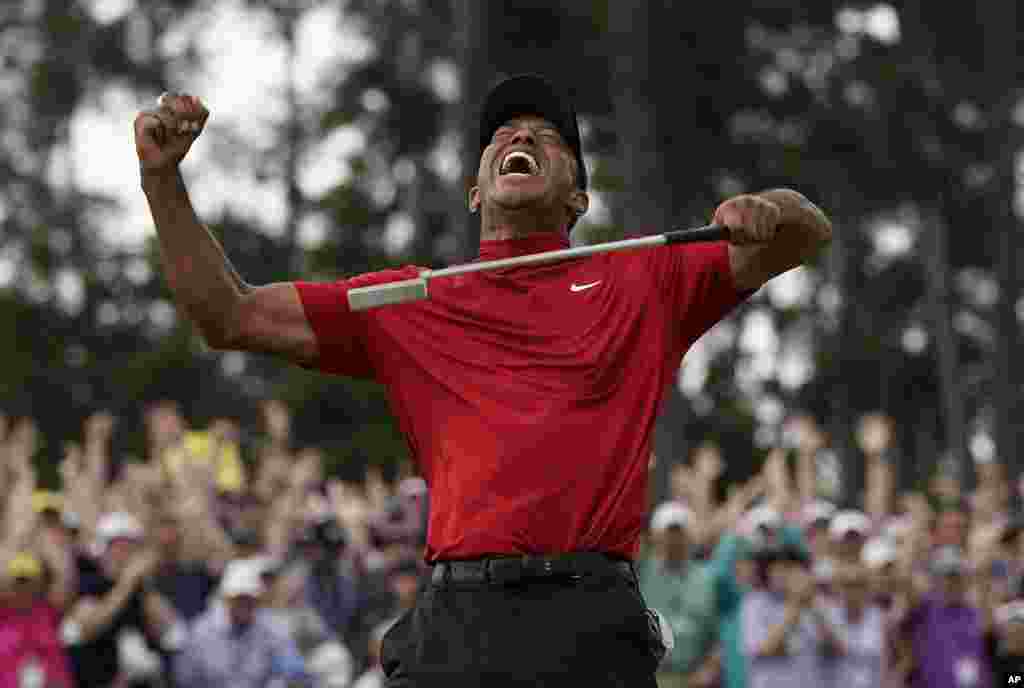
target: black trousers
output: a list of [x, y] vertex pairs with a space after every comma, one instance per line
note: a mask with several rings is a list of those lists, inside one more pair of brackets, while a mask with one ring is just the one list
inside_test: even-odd
[[628, 580], [620, 574], [587, 575], [578, 580], [533, 580], [506, 586], [463, 582], [426, 583], [415, 607], [397, 620], [382, 640], [382, 662], [388, 688], [433, 688], [466, 686], [496, 688], [507, 686], [545, 688], [584, 685], [593, 688], [656, 688], [655, 671], [664, 647], [639, 592], [635, 577]]

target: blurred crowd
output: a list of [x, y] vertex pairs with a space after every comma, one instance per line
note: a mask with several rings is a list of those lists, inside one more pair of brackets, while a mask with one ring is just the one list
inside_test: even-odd
[[388, 475], [371, 465], [360, 483], [325, 478], [320, 453], [314, 449], [294, 449], [289, 408], [273, 399], [262, 404], [258, 446], [243, 456], [236, 422], [217, 418], [205, 429], [190, 428], [177, 404], [163, 400], [145, 410], [146, 460], [118, 461], [110, 453], [117, 418], [100, 412], [85, 421], [80, 441], [66, 443], [59, 469], [61, 490], [41, 490], [33, 460], [40, 441], [32, 419], [3, 420], [0, 450], [0, 688], [171, 688], [176, 686], [372, 688], [383, 684], [378, 655], [380, 640], [391, 622], [414, 604], [422, 574], [427, 508], [425, 482], [408, 474]]
[[[390, 476], [371, 466], [360, 483], [326, 477], [318, 450], [294, 448], [289, 408], [272, 399], [261, 406], [260, 444], [243, 455], [235, 422], [219, 418], [204, 429], [189, 428], [178, 405], [164, 400], [145, 409], [147, 452], [144, 461], [114, 461], [110, 441], [118, 419], [100, 412], [86, 420], [80, 441], [66, 444], [58, 491], [41, 490], [32, 459], [40, 441], [31, 419], [4, 420], [0, 432], [0, 688], [172, 688], [185, 686], [371, 688], [383, 686], [379, 644], [390, 624], [415, 603], [425, 569], [422, 559], [428, 505], [426, 484], [406, 470]], [[798, 686], [865, 688], [987, 688], [1024, 669], [1024, 523], [1014, 514], [1014, 497], [1000, 463], [978, 464], [977, 484], [969, 493], [954, 476], [940, 474], [919, 492], [897, 492], [892, 420], [878, 413], [862, 418], [858, 440], [865, 467], [863, 499], [846, 502], [833, 498], [821, 469], [830, 439], [813, 417], [799, 414], [790, 421], [787, 444], [772, 451], [754, 477], [719, 494], [727, 459], [714, 444], [704, 444], [671, 468], [671, 499], [654, 506], [636, 567], [640, 590], [673, 643], [658, 674], [660, 688], [794, 688]]]
[[1024, 539], [1024, 530], [1004, 468], [997, 462], [977, 463], [977, 484], [969, 492], [951, 472], [938, 472], [921, 491], [897, 492], [893, 422], [883, 414], [869, 414], [859, 421], [858, 442], [865, 466], [863, 498], [851, 501], [822, 499], [821, 458], [829, 449], [829, 437], [811, 415], [797, 415], [792, 421], [789, 443], [770, 452], [759, 473], [718, 502], [714, 495], [725, 464], [719, 448], [709, 444], [697, 448], [690, 461], [673, 466], [671, 499], [653, 509], [644, 555], [639, 563], [640, 586], [646, 601], [673, 630], [674, 642], [658, 676], [660, 688], [792, 688], [810, 686], [845, 688], [983, 688], [1024, 682]]

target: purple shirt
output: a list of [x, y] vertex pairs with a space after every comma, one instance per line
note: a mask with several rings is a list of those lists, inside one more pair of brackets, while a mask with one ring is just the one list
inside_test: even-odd
[[911, 681], [912, 688], [990, 688], [991, 682], [980, 617], [977, 609], [968, 605], [946, 605], [939, 596], [929, 595], [914, 609], [910, 612], [905, 622], [905, 628], [909, 631], [915, 660], [915, 667]]
[[786, 640], [784, 653], [779, 656], [758, 656], [757, 652], [773, 628], [784, 621], [785, 603], [783, 597], [764, 591], [754, 591], [744, 596], [741, 611], [742, 645], [748, 666], [748, 688], [786, 688], [819, 687], [825, 685], [825, 660], [817, 627], [810, 613], [804, 613]]
[[844, 607], [834, 603], [827, 608], [827, 617], [831, 627], [841, 641], [846, 650], [844, 654], [834, 657], [827, 664], [829, 681], [827, 685], [837, 688], [877, 688], [883, 685], [886, 668], [885, 646], [886, 640], [884, 611], [873, 605], [866, 607], [858, 620], [854, 622]]

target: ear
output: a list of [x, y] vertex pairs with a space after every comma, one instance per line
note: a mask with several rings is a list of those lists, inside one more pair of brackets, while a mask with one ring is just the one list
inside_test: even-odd
[[568, 204], [570, 212], [573, 216], [578, 217], [586, 213], [589, 208], [589, 197], [587, 193], [578, 189], [572, 192], [568, 200]]
[[469, 192], [468, 205], [471, 213], [475, 213], [479, 210], [480, 204], [480, 194], [478, 186], [473, 186]]

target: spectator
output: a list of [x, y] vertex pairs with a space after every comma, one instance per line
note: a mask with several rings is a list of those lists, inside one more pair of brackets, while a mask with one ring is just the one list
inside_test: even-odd
[[64, 641], [69, 647], [74, 675], [79, 685], [100, 688], [112, 687], [122, 676], [124, 668], [119, 652], [120, 638], [127, 633], [140, 633], [152, 648], [170, 652], [177, 651], [184, 639], [184, 625], [168, 601], [148, 583], [161, 563], [156, 549], [145, 546], [142, 527], [133, 516], [123, 513], [112, 513], [103, 517], [97, 526], [99, 558], [79, 570], [79, 598], [63, 622], [61, 630]]
[[831, 556], [831, 542], [829, 536], [829, 527], [832, 519], [837, 511], [835, 505], [825, 500], [816, 500], [803, 509], [804, 536], [812, 557], [816, 560], [824, 559]]
[[208, 599], [217, 584], [217, 570], [220, 566], [219, 556], [214, 552], [203, 550], [191, 553], [187, 550], [182, 527], [178, 518], [168, 513], [160, 515], [155, 527], [155, 541], [160, 553], [160, 564], [154, 575], [153, 587], [166, 598], [185, 621], [191, 622], [206, 609]]
[[993, 675], [997, 680], [1006, 680], [1010, 675], [1024, 670], [1024, 595], [1018, 590], [1013, 599], [994, 610], [993, 629], [987, 638], [988, 652], [992, 659]]
[[685, 688], [691, 673], [698, 671], [713, 648], [716, 638], [714, 583], [711, 573], [700, 563], [692, 560], [692, 540], [686, 530], [693, 525], [693, 516], [688, 508], [676, 501], [663, 502], [654, 512], [651, 521], [653, 552], [638, 565], [640, 590], [648, 607], [659, 611], [667, 621], [674, 634], [674, 647], [663, 660], [657, 676], [658, 688]]
[[[722, 681], [726, 688], [746, 688], [748, 684], [748, 668], [743, 649], [741, 613], [744, 598], [757, 581], [757, 567], [753, 558], [754, 548], [783, 543], [802, 547], [802, 537], [799, 530], [784, 521], [778, 509], [773, 504], [785, 504], [789, 488], [784, 482], [787, 478], [786, 474], [778, 469], [778, 455], [769, 458], [758, 475], [734, 493], [732, 501], [723, 509], [723, 532], [714, 551], [710, 565], [715, 582], [715, 597], [717, 609]], [[752, 510], [747, 507], [763, 493], [767, 501]]]
[[862, 548], [872, 529], [871, 521], [865, 513], [855, 510], [845, 510], [837, 513], [831, 520], [829, 528], [829, 534], [833, 544], [836, 559], [845, 564], [854, 564], [860, 562]]
[[954, 545], [943, 545], [936, 550], [931, 560], [930, 570], [935, 582], [934, 591], [929, 581], [918, 576], [911, 579], [908, 594], [908, 613], [903, 623], [904, 630], [910, 635], [915, 663], [910, 682], [912, 688], [988, 688], [990, 680], [984, 637], [986, 629], [980, 610], [968, 603], [967, 565], [960, 548]]
[[897, 549], [893, 542], [886, 536], [877, 536], [866, 541], [862, 551], [861, 562], [865, 567], [870, 580], [872, 602], [885, 610], [891, 609], [893, 602], [893, 594], [897, 581]]
[[267, 557], [255, 559], [256, 566], [261, 567], [262, 579], [267, 592], [261, 613], [267, 620], [269, 625], [280, 635], [290, 638], [304, 659], [317, 686], [347, 686], [352, 679], [354, 660], [346, 645], [333, 633], [315, 610], [310, 607], [303, 593], [302, 578], [294, 567], [287, 567]]
[[175, 679], [180, 686], [202, 686], [206, 688], [266, 688], [273, 680], [300, 681], [308, 679], [304, 661], [292, 639], [279, 633], [260, 612], [266, 590], [262, 577], [263, 567], [251, 559], [235, 559], [226, 566], [219, 590], [220, 599], [196, 621], [188, 641], [175, 662]]
[[816, 604], [814, 582], [811, 576], [809, 555], [801, 548], [791, 545], [768, 545], [759, 547], [755, 555], [758, 562], [758, 587], [744, 598], [741, 612], [743, 649], [749, 663], [748, 680], [750, 688], [791, 688], [795, 686], [823, 686], [826, 678], [822, 655], [836, 651], [838, 640], [823, 609]]
[[326, 517], [314, 523], [303, 531], [298, 540], [297, 546], [304, 569], [304, 587], [306, 598], [311, 606], [326, 623], [331, 632], [348, 641], [362, 606], [361, 594], [352, 575], [343, 565], [342, 556], [346, 547], [346, 536], [333, 517]]
[[71, 688], [75, 686], [67, 656], [61, 644], [59, 631], [60, 617], [59, 611], [47, 598], [43, 563], [29, 552], [21, 552], [8, 561], [0, 585], [0, 688], [17, 688], [34, 685], [50, 688]]
[[838, 566], [834, 576], [834, 584], [838, 600], [827, 608], [828, 622], [837, 637], [836, 655], [826, 668], [827, 685], [836, 688], [874, 688], [882, 686], [885, 675], [886, 627], [884, 612], [871, 601], [871, 582], [865, 567], [858, 563], [843, 562]]

